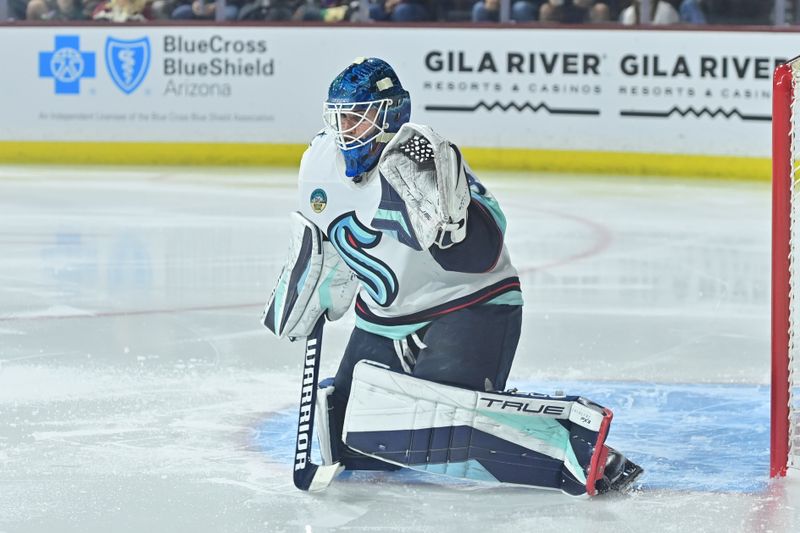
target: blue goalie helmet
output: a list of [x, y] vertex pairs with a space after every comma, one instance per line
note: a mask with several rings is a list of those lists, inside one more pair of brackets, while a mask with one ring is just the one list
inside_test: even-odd
[[402, 125], [410, 120], [410, 95], [403, 88], [393, 68], [383, 60], [376, 58], [359, 58], [340, 73], [330, 85], [323, 113], [327, 129], [333, 136], [344, 157], [346, 175], [358, 181], [361, 175], [370, 170], [377, 164], [383, 149]]

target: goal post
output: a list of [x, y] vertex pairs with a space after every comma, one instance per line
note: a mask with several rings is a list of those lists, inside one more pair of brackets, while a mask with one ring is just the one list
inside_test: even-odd
[[788, 468], [800, 468], [800, 428], [800, 409], [793, 401], [794, 367], [800, 359], [795, 356], [795, 339], [800, 333], [800, 298], [795, 298], [796, 291], [800, 289], [800, 260], [794, 260], [794, 250], [800, 251], [800, 228], [795, 227], [800, 221], [800, 201], [795, 201], [795, 196], [800, 190], [795, 180], [797, 151], [795, 129], [800, 120], [800, 109], [794, 109], [799, 104], [795, 93], [800, 75], [800, 56], [776, 68], [773, 79], [772, 144], [772, 250], [771, 393], [771, 422], [770, 477], [785, 476]]

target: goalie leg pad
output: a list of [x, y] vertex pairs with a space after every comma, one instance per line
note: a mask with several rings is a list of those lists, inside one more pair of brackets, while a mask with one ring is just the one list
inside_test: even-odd
[[612, 416], [609, 410], [578, 396], [551, 397], [544, 395], [481, 392], [444, 385], [396, 372], [368, 360], [356, 364], [344, 425], [343, 440], [348, 446], [364, 454], [392, 463], [415, 469], [458, 477], [560, 490], [574, 496], [595, 495], [595, 485], [605, 468], [604, 442]]

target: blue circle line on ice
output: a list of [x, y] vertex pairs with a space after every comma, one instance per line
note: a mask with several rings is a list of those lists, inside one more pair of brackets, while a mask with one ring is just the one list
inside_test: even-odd
[[[614, 410], [614, 417], [607, 442], [645, 468], [645, 474], [641, 481], [644, 490], [661, 490], [732, 493], [752, 493], [764, 491], [769, 481], [770, 397], [768, 386], [747, 384], [674, 384], [635, 382], [537, 381], [511, 384], [522, 391], [552, 391], [557, 387], [569, 393], [578, 393]], [[288, 466], [292, 464], [297, 420], [297, 409], [293, 407], [273, 414], [256, 428], [255, 446], [273, 459]], [[416, 472], [403, 471], [391, 474], [404, 483], [443, 483], [443, 477]], [[358, 473], [359, 478], [387, 474]]]

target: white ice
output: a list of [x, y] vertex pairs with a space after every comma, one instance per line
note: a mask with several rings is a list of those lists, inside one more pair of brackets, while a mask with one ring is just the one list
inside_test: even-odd
[[[60, 532], [487, 531], [553, 532], [606, 531], [800, 531], [800, 479], [767, 482], [768, 444], [770, 199], [767, 184], [715, 181], [478, 173], [499, 199], [509, 219], [508, 244], [521, 275], [526, 303], [523, 333], [510, 384], [602, 397], [616, 412], [609, 441], [641, 462], [648, 472], [634, 493], [577, 501], [559, 493], [452, 482], [425, 475], [356, 474], [337, 481], [323, 494], [309, 495], [293, 489], [290, 463], [300, 374], [300, 346], [273, 339], [258, 319], [286, 251], [287, 215], [297, 203], [292, 170], [0, 167], [0, 532]], [[350, 315], [326, 329], [322, 375], [332, 375], [354, 319]]]

